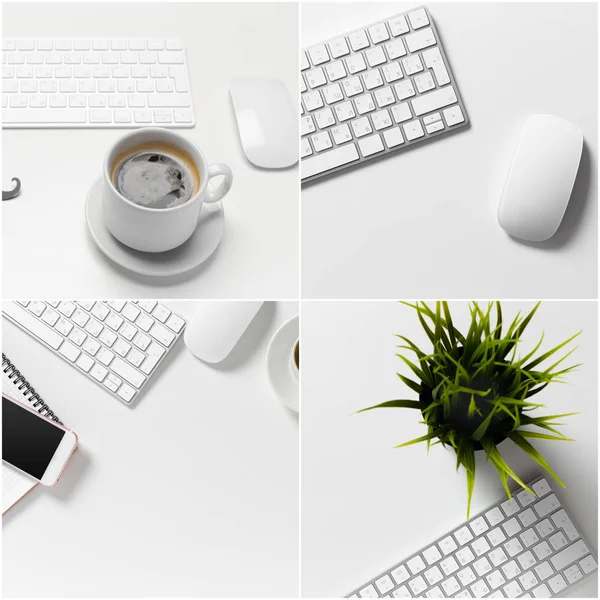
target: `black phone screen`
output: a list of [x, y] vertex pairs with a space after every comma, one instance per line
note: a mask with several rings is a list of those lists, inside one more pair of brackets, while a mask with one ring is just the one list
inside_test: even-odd
[[62, 429], [55, 426], [47, 419], [38, 417], [29, 410], [3, 396], [2, 411], [2, 459], [39, 480], [42, 478], [58, 447], [65, 433]]

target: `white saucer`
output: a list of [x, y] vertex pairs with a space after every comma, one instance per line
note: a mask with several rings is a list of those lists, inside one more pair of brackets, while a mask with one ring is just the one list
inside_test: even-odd
[[299, 317], [295, 316], [280, 327], [274, 335], [269, 345], [267, 353], [267, 370], [272, 387], [283, 404], [295, 412], [299, 412], [299, 380], [293, 373], [290, 362], [294, 345], [299, 336]]
[[157, 253], [142, 252], [129, 248], [117, 240], [109, 231], [104, 222], [102, 211], [102, 180], [100, 176], [91, 186], [86, 201], [86, 219], [91, 234], [99, 249], [110, 259], [125, 269], [146, 276], [162, 277], [183, 274], [199, 266], [211, 256], [217, 248], [223, 235], [224, 212], [221, 202], [203, 204], [198, 225], [192, 237], [179, 247], [169, 251]]

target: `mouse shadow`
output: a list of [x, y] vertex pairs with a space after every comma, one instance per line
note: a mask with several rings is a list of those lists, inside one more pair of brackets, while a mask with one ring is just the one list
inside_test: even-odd
[[260, 309], [228, 356], [224, 360], [219, 363], [208, 364], [211, 368], [222, 371], [234, 371], [242, 367], [252, 356], [258, 347], [266, 337], [269, 330], [275, 318], [276, 310], [276, 302], [272, 301], [265, 301]]
[[544, 250], [554, 251], [559, 250], [569, 245], [583, 222], [590, 202], [589, 195], [592, 179], [592, 164], [591, 155], [586, 142], [583, 143], [581, 159], [574, 186], [561, 223], [556, 233], [547, 240], [540, 242], [533, 242], [521, 239], [507, 234], [514, 241], [522, 245]]
[[2, 516], [2, 521], [3, 527], [7, 526], [21, 514], [31, 510], [31, 506], [37, 499], [40, 494], [48, 494], [52, 499], [62, 503], [67, 502], [76, 495], [77, 489], [81, 486], [89, 473], [91, 462], [91, 456], [86, 448], [80, 446], [73, 454], [66, 466], [64, 472], [56, 485], [51, 487], [49, 486], [38, 485], [21, 499]]
[[287, 407], [283, 407], [286, 413], [287, 413], [286, 417], [299, 428], [300, 420], [300, 416], [299, 412], [294, 411], [291, 409]]
[[249, 160], [244, 151], [242, 141], [237, 123], [237, 118], [231, 95], [229, 95], [229, 100], [228, 104], [231, 121], [236, 124], [236, 133], [240, 151], [240, 155], [246, 163], [256, 170], [267, 173], [275, 171], [276, 172], [281, 172], [292, 171], [298, 167], [298, 160], [293, 164], [286, 167], [268, 168], [257, 165]]

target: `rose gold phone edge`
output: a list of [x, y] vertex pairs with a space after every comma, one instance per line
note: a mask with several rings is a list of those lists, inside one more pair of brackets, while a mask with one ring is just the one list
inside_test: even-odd
[[31, 407], [5, 393], [1, 395], [14, 403], [30, 412], [39, 418], [44, 419], [54, 426], [73, 436], [73, 442], [72, 446], [64, 460], [61, 470], [58, 473], [52, 483], [44, 483], [43, 478], [49, 470], [50, 466], [55, 459], [59, 450], [68, 436], [63, 436], [41, 479], [39, 479], [7, 461], [7, 463], [20, 472], [32, 478], [42, 485], [49, 487], [53, 487], [59, 480], [68, 462], [78, 446], [78, 437], [75, 432], [42, 415]]

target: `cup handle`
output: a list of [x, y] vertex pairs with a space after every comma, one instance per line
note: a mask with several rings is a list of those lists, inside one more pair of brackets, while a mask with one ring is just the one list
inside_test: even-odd
[[[208, 166], [208, 177], [209, 181], [207, 187], [204, 202], [209, 203], [213, 203], [222, 199], [229, 191], [232, 185], [233, 179], [233, 175], [230, 167], [222, 163], [216, 163]], [[223, 181], [215, 187], [211, 188], [210, 183], [210, 179], [217, 176], [224, 176]]]

